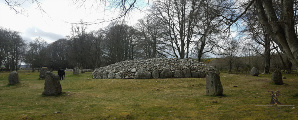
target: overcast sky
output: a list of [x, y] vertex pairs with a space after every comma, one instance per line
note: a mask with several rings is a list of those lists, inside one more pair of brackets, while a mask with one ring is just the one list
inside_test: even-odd
[[[23, 11], [21, 13], [17, 13], [6, 4], [4, 0], [0, 0], [0, 13], [1, 17], [0, 22], [0, 27], [20, 32], [20, 35], [28, 42], [40, 37], [47, 41], [49, 43], [53, 42], [61, 38], [65, 38], [66, 36], [70, 35], [71, 31], [71, 23], [77, 23], [81, 21], [87, 22], [98, 23], [98, 24], [89, 25], [87, 28], [88, 31], [95, 30], [106, 27], [110, 22], [110, 20], [115, 18], [120, 15], [120, 9], [114, 9], [108, 2], [102, 3], [96, 3], [95, 0], [88, 0], [88, 2], [82, 3], [74, 3], [75, 0], [39, 0], [41, 3], [41, 7], [45, 12], [39, 9], [37, 4], [28, 2], [28, 1], [22, 4], [22, 8], [15, 8], [19, 11]], [[137, 5], [139, 9], [134, 9], [130, 14], [125, 17], [126, 21], [130, 21], [126, 24], [132, 25], [136, 24], [138, 20], [144, 17], [146, 10], [150, 7], [146, 0], [138, 0]]]

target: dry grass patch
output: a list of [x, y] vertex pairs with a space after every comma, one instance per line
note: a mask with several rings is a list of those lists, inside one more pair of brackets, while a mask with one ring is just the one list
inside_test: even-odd
[[[297, 107], [298, 103], [297, 99], [298, 93], [298, 77], [294, 74], [284, 75], [288, 78], [284, 80], [285, 85], [278, 86], [273, 84], [270, 79], [270, 75], [261, 75], [258, 77], [221, 73], [221, 80], [224, 90], [224, 96], [218, 97], [205, 96], [206, 83], [205, 79], [196, 78], [170, 79], [91, 79], [92, 75], [88, 73], [77, 75], [73, 75], [69, 72], [66, 73], [66, 79], [61, 81], [63, 94], [59, 96], [46, 97], [41, 95], [44, 85], [44, 80], [38, 80], [38, 72], [19, 72], [20, 78], [20, 84], [13, 86], [8, 86], [8, 73], [0, 73], [0, 113], [1, 119], [97, 119], [177, 119], [270, 119], [297, 119], [298, 115], [298, 111]], [[268, 90], [278, 90], [282, 93], [279, 98], [280, 102], [287, 105], [296, 105], [293, 107], [261, 107], [255, 105], [269, 105], [271, 97]]]

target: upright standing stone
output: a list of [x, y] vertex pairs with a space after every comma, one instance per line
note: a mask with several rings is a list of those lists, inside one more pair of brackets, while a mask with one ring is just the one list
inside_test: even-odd
[[62, 93], [62, 88], [60, 83], [59, 76], [54, 74], [49, 71], [47, 71], [46, 74], [45, 81], [45, 85], [44, 90], [42, 94], [47, 96], [51, 96], [58, 95]]
[[251, 75], [254, 76], [258, 76], [259, 74], [259, 72], [257, 68], [253, 67], [250, 72]]
[[283, 85], [282, 74], [280, 70], [276, 70], [271, 74], [271, 78], [273, 82], [277, 85]]
[[73, 75], [78, 75], [80, 70], [78, 67], [75, 67], [73, 70]]
[[9, 79], [9, 85], [14, 85], [18, 83], [19, 83], [19, 77], [17, 72], [15, 71], [14, 71], [10, 73], [9, 76], [8, 81]]
[[220, 79], [220, 77], [217, 73], [213, 72], [208, 72], [206, 78], [206, 95], [216, 96], [223, 95], [223, 89]]
[[43, 67], [40, 69], [40, 73], [39, 78], [41, 79], [45, 79], [46, 73], [48, 71], [47, 67]]

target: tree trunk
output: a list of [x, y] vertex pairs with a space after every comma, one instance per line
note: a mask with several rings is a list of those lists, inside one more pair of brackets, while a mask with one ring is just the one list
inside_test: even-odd
[[294, 65], [298, 65], [298, 39], [295, 33], [294, 24], [294, 9], [293, 11], [294, 0], [282, 0], [282, 13], [280, 17], [278, 17], [283, 19], [278, 19], [275, 8], [273, 7], [272, 0], [256, 0], [255, 3], [255, 7], [256, 7], [260, 23], [264, 26], [268, 35], [272, 38], [275, 43], [277, 43], [280, 48]]
[[[206, 43], [206, 38], [204, 34], [201, 41], [200, 49], [199, 47], [198, 52], [198, 60], [200, 63], [203, 55], [203, 51], [205, 47]], [[199, 42], [199, 41], [198, 40], [198, 42]]]
[[264, 45], [265, 49], [264, 54], [265, 60], [264, 58], [265, 62], [264, 60], [265, 64], [264, 71], [265, 74], [269, 74], [270, 70], [270, 39], [268, 35], [266, 34], [264, 34], [265, 38], [265, 47]]
[[153, 46], [152, 51], [153, 49], [152, 54], [153, 59], [154, 58], [158, 57], [156, 56], [157, 52], [157, 38], [154, 36], [153, 38], [152, 36], [153, 42], [152, 48]]

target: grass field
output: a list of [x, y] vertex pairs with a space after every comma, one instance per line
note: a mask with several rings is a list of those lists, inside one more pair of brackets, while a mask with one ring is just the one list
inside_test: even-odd
[[[42, 96], [44, 84], [44, 80], [38, 80], [39, 73], [33, 72], [19, 71], [20, 84], [12, 86], [8, 85], [8, 73], [0, 73], [0, 119], [14, 120], [27, 119], [31, 119], [38, 120], [43, 119], [47, 120], [52, 119], [69, 119], [73, 120], [92, 119], [96, 120], [107, 119], [163, 119], [167, 120], [178, 119], [192, 119], [197, 120], [204, 119], [211, 120], [240, 119], [249, 120], [254, 119], [259, 120], [286, 119], [291, 120], [298, 119], [298, 76], [294, 74], [285, 74], [286, 78], [284, 81], [285, 85], [274, 85], [270, 79], [270, 75], [261, 75], [258, 77], [243, 75], [221, 73], [221, 80], [224, 90], [224, 96], [220, 97], [205, 96], [206, 82], [204, 78], [162, 79], [92, 79], [92, 73], [86, 73], [78, 75], [73, 75], [69, 72], [66, 73], [66, 80], [61, 81], [63, 94], [59, 96]], [[293, 106], [257, 106], [260, 105], [269, 105], [271, 98], [269, 91], [274, 91], [279, 90], [281, 94], [278, 99], [284, 105], [295, 105]]]

